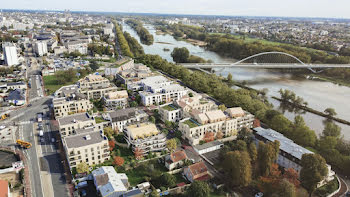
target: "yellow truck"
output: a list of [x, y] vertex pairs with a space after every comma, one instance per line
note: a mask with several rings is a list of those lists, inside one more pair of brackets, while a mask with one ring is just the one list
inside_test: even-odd
[[28, 148], [27, 149], [31, 147], [33, 145], [29, 142], [23, 141], [24, 140], [17, 139], [16, 142], [18, 144], [22, 147], [24, 148]]
[[10, 117], [10, 115], [5, 113], [6, 114], [3, 114], [0, 116], [0, 120], [4, 120], [9, 117]]

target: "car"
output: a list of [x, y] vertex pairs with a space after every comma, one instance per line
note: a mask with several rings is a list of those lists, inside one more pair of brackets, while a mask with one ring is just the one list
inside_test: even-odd
[[81, 192], [81, 196], [86, 196], [87, 194], [86, 190], [82, 190]]
[[41, 137], [40, 140], [40, 142], [43, 142], [41, 143], [45, 142], [44, 138]]
[[28, 104], [27, 107], [31, 107], [32, 105], [33, 104]]
[[5, 125], [1, 125], [0, 128], [0, 130], [5, 129], [7, 127]]
[[261, 192], [257, 192], [259, 193], [255, 194], [255, 197], [263, 197], [263, 193]]
[[55, 142], [55, 138], [51, 138], [51, 142], [54, 143]]

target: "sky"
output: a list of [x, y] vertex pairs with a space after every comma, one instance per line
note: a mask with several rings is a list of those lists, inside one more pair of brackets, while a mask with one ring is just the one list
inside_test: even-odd
[[1, 0], [0, 9], [21, 9], [44, 10], [63, 10], [68, 9], [72, 11], [92, 11], [115, 12], [148, 13], [181, 14], [208, 15], [248, 16], [275, 16], [298, 17], [313, 17], [336, 18], [350, 18], [350, 0], [121, 0], [36, 0]]

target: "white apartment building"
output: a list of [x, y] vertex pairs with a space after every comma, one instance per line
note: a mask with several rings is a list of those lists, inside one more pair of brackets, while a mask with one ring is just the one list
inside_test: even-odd
[[42, 56], [48, 53], [47, 44], [45, 41], [37, 41], [36, 43], [35, 41], [34, 49], [35, 53], [39, 56]]
[[207, 132], [213, 132], [216, 137], [217, 132], [221, 131], [225, 136], [237, 135], [238, 130], [237, 129], [237, 119], [231, 117], [227, 114], [220, 110], [213, 110], [215, 111], [210, 111], [203, 113], [198, 113], [192, 114], [192, 118], [186, 118], [180, 121], [179, 125], [179, 129], [182, 133], [183, 138], [188, 140], [192, 145], [197, 145], [200, 141], [204, 139], [204, 137]]
[[145, 123], [130, 125], [125, 127], [124, 130], [124, 136], [130, 148], [131, 145], [133, 152], [137, 148], [141, 150], [143, 154], [147, 154], [149, 152], [161, 151], [166, 149], [166, 135], [158, 130], [155, 124], [151, 123], [147, 122], [149, 123]]
[[[279, 153], [276, 163], [281, 166], [287, 169], [292, 168], [299, 173], [302, 169], [301, 164], [301, 159], [304, 154], [312, 154], [314, 153], [305, 148], [293, 142], [291, 139], [287, 138], [282, 134], [278, 132], [271, 129], [265, 129], [261, 127], [253, 128], [253, 132], [256, 140], [256, 145], [260, 141], [265, 142], [263, 143], [278, 141], [280, 142]], [[318, 184], [318, 188], [319, 187], [334, 179], [335, 177], [335, 172], [331, 170], [331, 166], [327, 164], [328, 170], [328, 174], [325, 179]]]
[[109, 160], [110, 156], [108, 141], [107, 137], [103, 135], [103, 132], [97, 131], [89, 131], [87, 132], [83, 132], [79, 134], [69, 136], [62, 138], [62, 142], [70, 168], [71, 169], [81, 163], [86, 162], [90, 166], [102, 163], [105, 161]]
[[8, 42], [2, 44], [4, 56], [5, 64], [9, 66], [18, 65], [19, 63], [17, 51], [16, 45], [14, 43], [10, 43]]
[[140, 85], [143, 87], [143, 91], [140, 91], [139, 94], [141, 98], [142, 103], [146, 106], [158, 104], [162, 103], [166, 103], [179, 100], [181, 98], [185, 95], [186, 95], [188, 90], [184, 87], [177, 84], [173, 83], [166, 78], [162, 76], [154, 76], [152, 77], [147, 77], [147, 78], [140, 81]]
[[127, 103], [128, 95], [128, 94], [126, 90], [122, 90], [122, 91], [109, 92], [105, 94], [104, 98], [103, 96], [104, 102], [107, 108], [112, 109], [124, 108], [127, 106], [128, 102]]
[[57, 119], [59, 126], [59, 131], [61, 135], [61, 137], [64, 137], [77, 134], [82, 131], [85, 131], [82, 129], [89, 129], [98, 130], [101, 128], [96, 128], [96, 123], [94, 118], [92, 117], [87, 113], [77, 113], [79, 114], [75, 114], [62, 117]]
[[180, 108], [173, 104], [168, 104], [160, 106], [159, 107], [159, 113], [163, 122], [168, 121], [172, 122], [176, 122], [182, 119], [182, 113], [181, 108]]
[[240, 107], [236, 107], [234, 108], [229, 108], [225, 111], [231, 116], [229, 117], [236, 118], [237, 120], [237, 129], [240, 130], [244, 127], [249, 128], [253, 128], [253, 124], [255, 119], [254, 115], [250, 114], [249, 112], [245, 111]]
[[69, 42], [64, 44], [68, 51], [68, 53], [76, 52], [76, 51], [84, 55], [88, 53], [88, 44], [83, 42], [77, 41], [71, 41], [73, 42]]
[[131, 124], [142, 123], [148, 121], [148, 115], [142, 109], [134, 108], [125, 108], [127, 109], [122, 109], [112, 112], [105, 114], [103, 114], [104, 119], [108, 120], [112, 126], [112, 128], [117, 130], [119, 131], [123, 131], [125, 127], [126, 126]]
[[91, 74], [79, 80], [79, 84], [80, 92], [86, 95], [88, 99], [99, 99], [103, 98], [106, 94], [110, 92], [114, 92], [118, 90], [118, 88], [114, 86], [112, 86], [109, 80], [105, 78], [98, 74]]
[[69, 97], [54, 98], [53, 101], [53, 105], [55, 117], [56, 119], [65, 116], [77, 113], [87, 112], [93, 108], [93, 104], [88, 100], [87, 101], [86, 96], [80, 93], [76, 93]]

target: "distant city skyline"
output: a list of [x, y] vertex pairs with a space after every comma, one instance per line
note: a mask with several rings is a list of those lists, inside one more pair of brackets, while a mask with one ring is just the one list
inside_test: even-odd
[[126, 1], [100, 0], [62, 0], [58, 1], [48, 0], [44, 1], [40, 0], [18, 0], [14, 1], [5, 1], [0, 4], [0, 9], [50, 10], [63, 10], [68, 9], [72, 11], [86, 11], [109, 12], [145, 13], [175, 14], [208, 15], [246, 16], [265, 16], [298, 17], [311, 17], [334, 18], [350, 18], [350, 12], [348, 11], [350, 6], [350, 1], [346, 0], [286, 0], [247, 0], [243, 1], [231, 0], [218, 0], [214, 1], [210, 0], [179, 0], [175, 1], [167, 0], [130, 0]]

